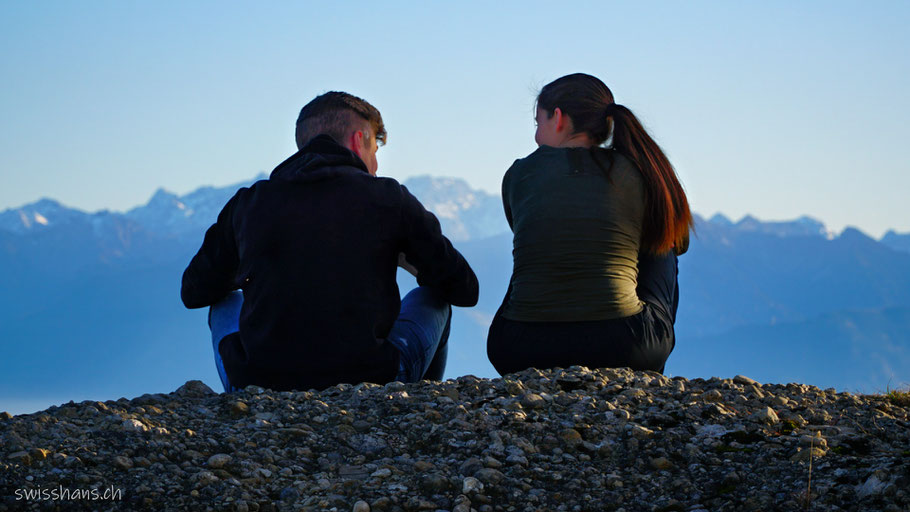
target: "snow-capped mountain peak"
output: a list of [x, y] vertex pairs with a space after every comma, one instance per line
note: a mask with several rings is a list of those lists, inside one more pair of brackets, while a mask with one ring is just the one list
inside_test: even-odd
[[86, 217], [88, 214], [79, 210], [67, 207], [52, 199], [43, 198], [35, 202], [16, 208], [8, 209], [0, 213], [0, 230], [21, 234], [54, 226], [64, 225]]

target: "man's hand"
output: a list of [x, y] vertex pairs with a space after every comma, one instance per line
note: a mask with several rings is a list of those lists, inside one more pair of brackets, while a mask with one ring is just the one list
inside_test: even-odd
[[404, 253], [399, 253], [398, 262], [398, 266], [411, 274], [416, 278], [418, 274], [418, 270], [407, 261]]

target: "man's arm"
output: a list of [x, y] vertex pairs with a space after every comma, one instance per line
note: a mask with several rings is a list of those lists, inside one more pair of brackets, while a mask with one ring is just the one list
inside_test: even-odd
[[479, 288], [476, 276], [465, 259], [442, 233], [438, 221], [434, 215], [426, 210], [423, 206], [405, 187], [401, 185], [402, 195], [401, 227], [406, 261], [417, 269], [417, 279], [418, 285], [432, 288], [439, 292], [443, 299], [455, 306], [468, 307], [476, 305], [479, 293]]
[[404, 253], [399, 253], [398, 266], [406, 271], [416, 278], [418, 274], [418, 272], [416, 268], [408, 262]]
[[239, 263], [232, 222], [233, 210], [237, 200], [236, 194], [225, 206], [220, 213], [216, 222], [207, 230], [201, 247], [183, 274], [181, 292], [182, 301], [187, 308], [198, 308], [213, 305], [222, 299], [231, 291], [237, 288], [236, 279]]

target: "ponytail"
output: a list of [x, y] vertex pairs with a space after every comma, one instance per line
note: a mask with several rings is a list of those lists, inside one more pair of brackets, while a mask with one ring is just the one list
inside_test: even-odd
[[640, 249], [653, 254], [662, 254], [674, 248], [678, 255], [686, 251], [688, 244], [688, 235], [693, 226], [693, 220], [685, 193], [671, 164], [656, 142], [651, 138], [635, 115], [626, 107], [615, 103], [612, 92], [602, 81], [590, 75], [578, 73], [562, 77], [544, 86], [538, 95], [537, 106], [551, 115], [558, 106], [571, 120], [576, 133], [586, 133], [597, 146], [612, 138], [611, 148], [628, 158], [636, 165], [643, 178], [646, 198], [646, 209]]
[[678, 254], [686, 251], [688, 243], [688, 235], [693, 223], [686, 195], [672, 165], [657, 143], [651, 138], [635, 115], [627, 108], [614, 102], [607, 106], [605, 120], [608, 127], [612, 123], [612, 148], [631, 160], [638, 168], [644, 180], [646, 199], [646, 213], [641, 242], [642, 249], [653, 254], [661, 254], [675, 248]]

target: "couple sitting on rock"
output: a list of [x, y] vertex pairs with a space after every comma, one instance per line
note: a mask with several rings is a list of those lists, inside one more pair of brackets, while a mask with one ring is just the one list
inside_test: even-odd
[[[317, 96], [301, 110], [295, 132], [299, 151], [277, 166], [268, 179], [239, 190], [226, 204], [183, 275], [181, 297], [188, 308], [208, 307], [216, 367], [227, 393], [253, 384], [277, 390], [322, 389], [340, 383], [440, 380], [444, 373], [453, 306], [472, 307], [478, 302], [478, 281], [467, 261], [441, 232], [439, 223], [406, 188], [393, 179], [377, 177], [376, 150], [387, 136], [379, 111], [364, 100], [340, 91]], [[573, 74], [544, 86], [537, 99], [535, 152], [513, 164], [502, 179], [505, 214], [514, 234], [513, 278], [489, 331], [488, 356], [499, 373], [556, 366], [625, 367], [661, 371], [675, 343], [673, 326], [678, 302], [677, 255], [685, 251], [692, 221], [685, 195], [668, 160], [629, 110], [615, 102], [608, 87], [591, 75]], [[395, 276], [399, 266], [415, 275], [418, 286], [401, 300]]]

